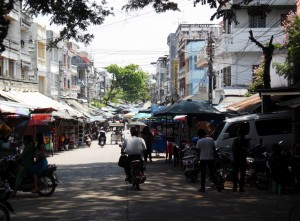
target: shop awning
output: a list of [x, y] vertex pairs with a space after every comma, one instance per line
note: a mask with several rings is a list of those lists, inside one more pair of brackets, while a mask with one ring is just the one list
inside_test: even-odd
[[0, 91], [0, 95], [12, 101], [14, 101], [23, 104], [35, 106], [37, 108], [49, 108], [57, 110], [62, 109], [63, 109], [62, 105], [58, 102], [38, 92], [30, 92], [10, 91]]

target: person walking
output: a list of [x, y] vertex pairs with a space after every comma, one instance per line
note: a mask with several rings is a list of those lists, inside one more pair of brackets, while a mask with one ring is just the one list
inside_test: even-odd
[[152, 161], [152, 142], [154, 141], [154, 137], [153, 134], [152, 134], [147, 126], [145, 126], [142, 131], [141, 134], [141, 136], [144, 140], [146, 144], [146, 150], [144, 154], [144, 160], [147, 164], [148, 156], [149, 158], [150, 164]]
[[[139, 161], [143, 162], [143, 156], [146, 149], [146, 144], [143, 138], [138, 137], [138, 132], [136, 129], [136, 127], [131, 127], [130, 129], [131, 137], [128, 137], [123, 143], [121, 149], [121, 153], [125, 153], [128, 155], [127, 162], [124, 168], [126, 175], [126, 181], [130, 181], [131, 177], [131, 173], [130, 166], [131, 161], [136, 160], [141, 160]], [[140, 164], [143, 166], [143, 163]]]
[[212, 180], [216, 186], [218, 191], [220, 192], [222, 190], [221, 186], [218, 181], [215, 166], [215, 162], [214, 158], [215, 150], [215, 145], [214, 140], [210, 137], [206, 137], [206, 133], [204, 129], [199, 129], [198, 132], [198, 136], [199, 138], [196, 145], [196, 149], [199, 149], [201, 178], [201, 186], [198, 192], [205, 192], [206, 174], [207, 167], [209, 170], [210, 176]]
[[250, 152], [250, 145], [249, 140], [245, 138], [245, 136], [247, 132], [247, 126], [243, 124], [242, 124], [239, 129], [238, 136], [233, 142], [232, 147], [232, 155], [233, 175], [233, 192], [236, 192], [238, 187], [238, 182], [239, 184], [239, 191], [241, 192], [245, 192], [244, 186], [245, 182], [246, 169], [247, 163], [246, 159], [248, 155]]

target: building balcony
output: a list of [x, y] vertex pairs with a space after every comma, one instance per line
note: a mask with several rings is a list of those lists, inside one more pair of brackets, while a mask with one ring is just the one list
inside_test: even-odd
[[25, 31], [26, 30], [30, 30], [31, 24], [31, 18], [29, 16], [22, 13], [22, 17], [20, 19], [20, 26], [21, 30]]
[[[259, 40], [262, 44], [269, 43], [270, 39], [272, 35], [276, 37], [273, 42], [274, 43], [283, 43], [284, 39], [284, 35], [277, 35], [282, 32], [281, 28], [271, 28], [267, 27], [265, 28], [247, 28], [242, 31], [239, 35], [235, 34], [223, 34], [221, 39], [220, 40], [217, 44], [216, 50], [215, 52], [215, 56], [220, 56], [224, 53], [250, 52], [261, 52], [261, 48], [256, 45], [256, 44], [249, 40], [250, 34], [249, 36], [249, 31], [252, 30], [254, 38], [259, 35]], [[240, 32], [239, 29], [234, 29], [232, 33], [235, 33]], [[264, 35], [262, 34], [265, 33]]]
[[14, 9], [8, 14], [6, 16], [9, 20], [13, 20], [18, 21], [19, 19], [19, 13], [18, 8], [19, 10], [19, 5], [17, 4], [15, 4]]

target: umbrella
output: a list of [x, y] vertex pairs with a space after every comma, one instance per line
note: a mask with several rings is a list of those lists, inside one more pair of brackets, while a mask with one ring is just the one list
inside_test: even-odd
[[177, 103], [175, 103], [162, 109], [155, 113], [154, 112], [154, 116], [178, 115], [187, 115], [200, 116], [203, 118], [208, 117], [206, 118], [217, 117], [222, 117], [223, 119], [224, 115], [221, 112], [214, 108], [213, 106], [206, 102], [197, 102], [190, 100], [184, 100]]
[[146, 119], [151, 117], [153, 115], [150, 113], [138, 113], [131, 118], [133, 119]]
[[131, 122], [127, 125], [132, 126], [137, 126], [137, 125], [142, 127], [147, 126], [144, 122], [138, 121], [133, 121]]
[[20, 135], [34, 135], [37, 133], [43, 133], [51, 131], [52, 127], [51, 125], [43, 121], [35, 119], [28, 119], [15, 126], [14, 132]]

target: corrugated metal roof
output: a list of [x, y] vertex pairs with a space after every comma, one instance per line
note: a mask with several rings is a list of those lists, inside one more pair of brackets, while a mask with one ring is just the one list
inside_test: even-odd
[[261, 103], [261, 99], [259, 95], [260, 94], [255, 94], [243, 100], [229, 105], [223, 108], [229, 111], [242, 112], [251, 112], [258, 107]]

